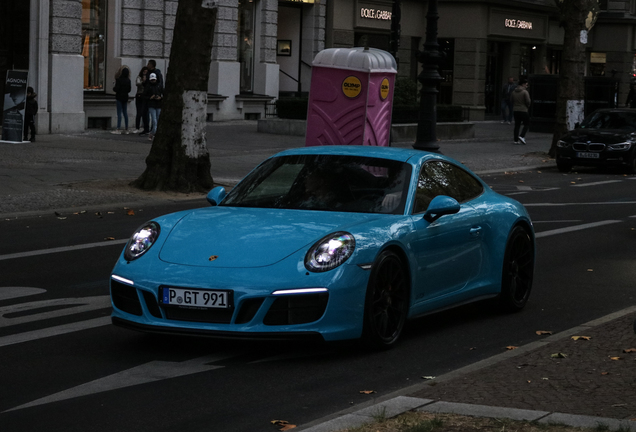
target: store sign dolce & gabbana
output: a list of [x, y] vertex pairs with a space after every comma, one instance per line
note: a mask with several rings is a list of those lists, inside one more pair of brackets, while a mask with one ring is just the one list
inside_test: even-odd
[[547, 38], [548, 18], [547, 14], [543, 15], [531, 13], [522, 13], [512, 10], [496, 9], [494, 8], [490, 10], [489, 23], [489, 35], [537, 39], [543, 39]]
[[391, 2], [371, 2], [365, 1], [363, 2], [357, 2], [355, 6], [355, 23], [356, 27], [363, 27], [377, 29], [383, 29], [390, 30], [392, 17], [392, 6]]

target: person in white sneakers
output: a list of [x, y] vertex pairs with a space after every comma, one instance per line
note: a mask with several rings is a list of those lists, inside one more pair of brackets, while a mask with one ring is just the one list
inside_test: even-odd
[[[512, 92], [513, 110], [515, 123], [514, 130], [514, 144], [526, 144], [525, 136], [528, 130], [530, 118], [528, 110], [531, 104], [531, 100], [528, 91], [528, 81], [524, 79], [521, 79], [518, 87]], [[523, 123], [523, 128], [520, 133], [520, 128]]]

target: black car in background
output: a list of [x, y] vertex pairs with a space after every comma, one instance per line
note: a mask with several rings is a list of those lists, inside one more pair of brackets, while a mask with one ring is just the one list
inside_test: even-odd
[[625, 166], [630, 174], [636, 174], [636, 109], [601, 109], [595, 111], [584, 119], [582, 123], [562, 137], [557, 144], [557, 156], [556, 160], [559, 171], [564, 172], [570, 171], [573, 166]]

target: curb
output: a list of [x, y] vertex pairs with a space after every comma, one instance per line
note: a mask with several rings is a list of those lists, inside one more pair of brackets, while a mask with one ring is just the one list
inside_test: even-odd
[[[425, 388], [432, 381], [412, 385], [373, 400], [322, 418], [300, 427], [298, 431], [315, 432], [335, 432], [372, 422], [378, 417], [394, 417], [411, 410], [436, 413], [448, 413], [479, 417], [504, 418], [515, 420], [537, 421], [544, 424], [562, 424], [575, 427], [595, 428], [600, 427], [612, 431], [616, 430], [636, 432], [636, 422], [627, 420], [541, 411], [447, 402], [413, 397], [409, 395]], [[434, 379], [435, 382], [445, 382], [545, 346], [584, 331], [636, 312], [635, 305], [547, 337], [539, 341], [530, 343], [513, 350], [502, 353], [455, 370]]]

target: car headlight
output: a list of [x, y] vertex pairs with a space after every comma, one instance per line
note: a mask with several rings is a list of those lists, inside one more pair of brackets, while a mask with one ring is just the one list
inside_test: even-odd
[[557, 147], [562, 148], [566, 148], [570, 146], [570, 143], [566, 142], [562, 140], [558, 140], [557, 143]]
[[622, 151], [629, 150], [633, 144], [633, 143], [628, 142], [624, 142], [622, 143], [612, 144], [607, 146], [607, 149], [611, 151]]
[[343, 264], [352, 254], [355, 248], [355, 239], [350, 233], [344, 232], [336, 232], [324, 237], [317, 242], [310, 248], [305, 257], [305, 266], [307, 270], [314, 272], [323, 272], [331, 270]]
[[140, 257], [151, 248], [159, 236], [160, 232], [160, 226], [155, 222], [149, 222], [135, 231], [126, 245], [124, 253], [124, 258], [128, 261], [134, 260]]

